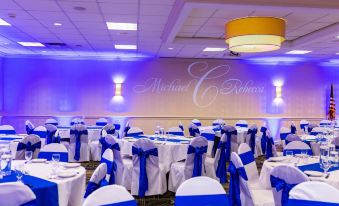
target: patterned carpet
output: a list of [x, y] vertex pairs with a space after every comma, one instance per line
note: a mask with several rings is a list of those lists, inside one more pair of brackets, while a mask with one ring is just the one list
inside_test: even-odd
[[[137, 201], [139, 206], [173, 206], [174, 204], [174, 200], [175, 194], [171, 192], [167, 192], [163, 195], [148, 197], [142, 199], [135, 197]], [[86, 168], [87, 174], [87, 183], [95, 169], [99, 164], [99, 162], [87, 162], [81, 164]], [[256, 158], [256, 163], [259, 171], [260, 173], [261, 168], [265, 159], [264, 155], [260, 157]], [[225, 191], [228, 192], [229, 185], [227, 182], [226, 184], [222, 186], [224, 187]]]

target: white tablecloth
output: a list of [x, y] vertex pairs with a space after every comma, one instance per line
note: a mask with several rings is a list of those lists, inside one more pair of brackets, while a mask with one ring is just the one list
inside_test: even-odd
[[[267, 188], [271, 188], [270, 179], [270, 175], [271, 171], [275, 166], [282, 165], [288, 165], [295, 166], [295, 165], [299, 166], [317, 163], [319, 162], [319, 157], [310, 157], [306, 159], [299, 159], [295, 157], [291, 158], [286, 157], [286, 160], [285, 160], [281, 162], [270, 162], [266, 160], [263, 165], [260, 176], [260, 182]], [[310, 177], [311, 181], [320, 181], [325, 182], [339, 189], [339, 170], [334, 171], [330, 172], [330, 176], [328, 178], [320, 177]]]
[[[78, 174], [74, 177], [66, 178], [48, 179], [52, 171], [52, 165], [45, 163], [31, 163], [24, 166], [29, 175], [37, 177], [57, 184], [59, 197], [59, 206], [78, 206], [82, 205], [83, 198], [85, 190], [86, 184], [86, 172], [85, 168], [81, 167], [74, 168], [66, 170], [75, 170]], [[25, 161], [19, 160], [14, 160], [12, 163], [12, 168], [16, 168], [14, 166], [20, 163], [22, 164]], [[60, 171], [65, 169], [60, 165]]]

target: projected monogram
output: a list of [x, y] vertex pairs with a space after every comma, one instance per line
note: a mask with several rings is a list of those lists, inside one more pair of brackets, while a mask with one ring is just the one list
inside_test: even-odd
[[[160, 93], [175, 92], [190, 93], [193, 88], [192, 99], [195, 105], [201, 108], [204, 108], [212, 105], [220, 94], [222, 96], [232, 94], [252, 94], [256, 93], [259, 94], [264, 92], [264, 86], [255, 86], [253, 80], [243, 81], [236, 78], [226, 78], [231, 69], [229, 65], [221, 65], [210, 68], [207, 62], [194, 62], [188, 66], [187, 70], [188, 74], [192, 79], [187, 81], [178, 78], [169, 81], [162, 78], [153, 77], [148, 79], [142, 84], [136, 85], [133, 89], [135, 93]], [[218, 81], [220, 78], [222, 82]]]

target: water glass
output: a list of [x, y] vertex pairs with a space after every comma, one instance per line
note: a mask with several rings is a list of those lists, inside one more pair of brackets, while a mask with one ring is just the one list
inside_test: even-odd
[[31, 151], [25, 151], [25, 159], [28, 164], [31, 160], [33, 155], [33, 152]]
[[60, 154], [52, 154], [52, 171], [51, 178], [55, 178], [55, 177], [57, 173], [58, 168], [60, 159]]
[[24, 164], [18, 164], [15, 168], [16, 178], [17, 176], [17, 182], [22, 182], [22, 178], [24, 173]]
[[307, 151], [303, 150], [301, 152], [301, 157], [303, 161], [303, 163], [307, 163], [308, 153]]
[[326, 156], [327, 157], [323, 156], [320, 163], [320, 167], [324, 170], [324, 174], [327, 175], [328, 173], [328, 171], [331, 167], [332, 166], [330, 160], [329, 162], [329, 158], [330, 157]]
[[293, 155], [293, 151], [286, 151], [286, 156], [289, 157], [288, 160], [288, 162], [292, 162]]
[[5, 153], [4, 151], [1, 157], [1, 168], [2, 174], [6, 176], [6, 175], [10, 175], [11, 173], [11, 162], [12, 158], [11, 154], [6, 151]]
[[330, 154], [329, 159], [330, 157], [330, 161], [333, 167], [338, 167], [339, 165], [339, 153], [336, 151], [331, 151]]
[[58, 163], [59, 163], [60, 159], [60, 154], [55, 153], [53, 154], [52, 155], [52, 161]]

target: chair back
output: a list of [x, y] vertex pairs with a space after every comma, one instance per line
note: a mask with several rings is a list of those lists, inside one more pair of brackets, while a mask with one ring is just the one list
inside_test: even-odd
[[100, 118], [96, 120], [96, 125], [99, 126], [106, 126], [104, 125], [108, 124], [108, 120], [105, 118]]
[[137, 206], [136, 202], [132, 195], [127, 191], [125, 187], [118, 185], [109, 185], [98, 189], [88, 196], [85, 200], [82, 206], [100, 206], [104, 205], [117, 206]]
[[248, 122], [244, 120], [240, 120], [238, 121], [237, 121], [235, 126], [238, 127], [242, 127], [247, 128], [248, 126]]
[[9, 125], [0, 125], [0, 134], [10, 135], [11, 134], [16, 134], [16, 132], [13, 126]]
[[180, 136], [184, 136], [184, 131], [179, 127], [172, 127], [168, 129], [167, 133], [173, 135]]
[[226, 122], [222, 119], [217, 119], [212, 122], [212, 126], [222, 126], [226, 124]]
[[301, 171], [297, 168], [291, 166], [285, 165], [280, 165], [275, 167], [274, 167], [271, 172], [270, 177], [271, 185], [275, 203], [276, 206], [283, 206], [287, 205], [289, 191], [298, 184], [303, 183], [301, 182], [309, 181], [309, 178]]
[[202, 126], [201, 121], [197, 119], [193, 119], [191, 122], [198, 127]]
[[179, 187], [176, 192], [175, 201], [175, 206], [199, 205], [218, 206], [228, 206], [228, 198], [225, 191], [220, 183], [213, 179], [205, 176], [200, 176], [202, 177], [197, 177], [191, 178], [183, 182]]
[[110, 185], [115, 184], [116, 184], [115, 180], [116, 174], [115, 175], [116, 169], [116, 163], [114, 162], [114, 158], [112, 149], [109, 148], [105, 150], [101, 157], [101, 163], [105, 163], [107, 165], [107, 169], [106, 180]]
[[58, 126], [58, 121], [56, 119], [50, 118], [45, 121], [45, 125], [50, 124], [57, 126]]
[[72, 126], [70, 132], [70, 141], [69, 148], [70, 156], [69, 160], [72, 161], [88, 161], [89, 159], [89, 150], [88, 145], [89, 141], [87, 128], [85, 125], [79, 124], [75, 124], [77, 125]]
[[321, 126], [319, 127], [329, 127], [331, 125], [331, 121], [326, 119], [325, 120], [321, 120], [319, 125]]
[[290, 133], [292, 134], [296, 134], [297, 133], [297, 129], [293, 121], [290, 126]]
[[40, 151], [38, 155], [38, 158], [44, 158], [48, 160], [48, 161], [52, 160], [53, 153], [54, 154], [59, 154], [60, 156], [60, 161], [63, 162], [68, 162], [68, 152], [67, 148], [63, 145], [58, 143], [50, 143], [52, 144], [45, 145]]
[[305, 132], [305, 127], [309, 125], [309, 122], [308, 121], [303, 119], [303, 120], [300, 121], [300, 128], [304, 130]]
[[41, 141], [39, 136], [35, 135], [32, 134], [25, 137], [18, 143], [16, 155], [16, 159], [21, 160], [25, 159], [25, 152], [27, 151], [31, 151], [33, 152], [32, 159], [37, 158], [38, 155], [41, 148]]
[[192, 139], [189, 145], [187, 153], [187, 157], [185, 162], [184, 175], [185, 179], [190, 179], [188, 178], [199, 176], [203, 176], [205, 173], [204, 169], [205, 167], [205, 160], [207, 151], [208, 143], [207, 139], [201, 136]]
[[214, 163], [214, 167], [216, 172], [216, 177], [218, 177], [220, 182], [221, 183], [223, 184], [227, 182], [227, 173], [226, 162], [229, 161], [226, 156], [227, 155], [226, 150], [226, 145], [227, 141], [226, 134], [223, 134], [218, 145], [214, 159], [215, 159]]
[[258, 129], [256, 125], [255, 124], [253, 125], [248, 129], [245, 142], [249, 145], [253, 153], [257, 152], [256, 151], [256, 139], [258, 138], [256, 138], [258, 131]]
[[26, 132], [27, 134], [31, 134], [35, 127], [34, 126], [29, 120], [26, 120], [25, 122], [25, 126]]
[[301, 141], [293, 141], [286, 145], [283, 151], [283, 155], [286, 156], [286, 152], [288, 151], [292, 151], [294, 156], [296, 154], [301, 154], [303, 150], [304, 151], [305, 151], [310, 155], [312, 155], [312, 151], [309, 145]]
[[33, 134], [34, 134], [38, 136], [44, 140], [42, 141], [45, 141], [47, 136], [47, 130], [45, 126], [39, 126], [35, 128], [34, 128], [32, 132], [30, 133]]
[[300, 206], [313, 205], [330, 206], [339, 205], [339, 190], [332, 186], [326, 183], [318, 181], [308, 181], [300, 184], [296, 186], [290, 191], [289, 196], [288, 206]]
[[312, 133], [310, 132], [314, 129], [312, 128], [319, 127], [317, 124], [309, 124], [308, 127], [308, 133]]
[[140, 136], [144, 134], [142, 129], [141, 129], [137, 127], [131, 127], [127, 132], [127, 137], [131, 137]]
[[259, 178], [259, 175], [253, 152], [252, 152], [250, 147], [245, 143], [241, 143], [238, 149], [238, 154], [241, 160], [243, 166], [246, 172], [248, 179], [248, 183], [250, 184], [253, 182], [258, 182]]
[[329, 128], [325, 127], [315, 127], [311, 130], [310, 135], [314, 135], [323, 134], [329, 131]]
[[22, 183], [16, 182], [9, 182], [7, 183], [1, 183], [0, 186], [0, 205], [7, 206], [13, 206], [32, 205], [36, 205], [36, 197], [32, 190], [29, 187]]
[[212, 152], [215, 138], [215, 131], [212, 129], [207, 129], [203, 131], [202, 131], [200, 135], [206, 138], [208, 141], [207, 155], [210, 156], [212, 156]]
[[156, 177], [160, 172], [158, 154], [158, 150], [154, 143], [150, 140], [145, 138], [141, 138], [133, 143], [132, 150], [132, 157], [133, 165], [132, 180], [131, 191], [132, 195], [138, 195], [139, 197], [143, 197], [148, 194], [148, 190], [154, 190], [151, 188], [156, 188], [159, 186], [154, 182], [158, 180]]
[[102, 130], [104, 130], [107, 134], [114, 135], [115, 135], [115, 126], [116, 125], [112, 124], [109, 123], [105, 125]]
[[119, 122], [115, 122], [114, 124], [115, 130], [115, 136], [119, 139], [120, 138], [120, 134], [121, 124]]
[[189, 130], [190, 136], [194, 137], [199, 136], [200, 136], [200, 132], [198, 126], [195, 124], [191, 123], [189, 126]]
[[70, 125], [72, 126], [78, 124], [83, 124], [84, 126], [85, 123], [83, 119], [79, 118], [74, 118], [73, 120], [72, 118]]
[[107, 170], [107, 166], [105, 163], [101, 163], [95, 170], [92, 175], [87, 185], [87, 187], [85, 193], [84, 198], [86, 198], [92, 193], [98, 189], [103, 186], [105, 186], [108, 184], [105, 178], [106, 178]]
[[57, 132], [57, 127], [54, 125], [50, 124], [46, 124], [45, 126], [47, 131], [46, 140], [45, 144], [56, 143], [60, 143], [60, 137], [56, 134]]
[[297, 141], [302, 141], [301, 137], [295, 134], [289, 134], [286, 136], [285, 143], [286, 145], [290, 143], [290, 142]]
[[285, 140], [290, 133], [291, 135], [291, 130], [289, 128], [285, 127], [281, 127], [280, 130], [280, 138], [281, 140]]

